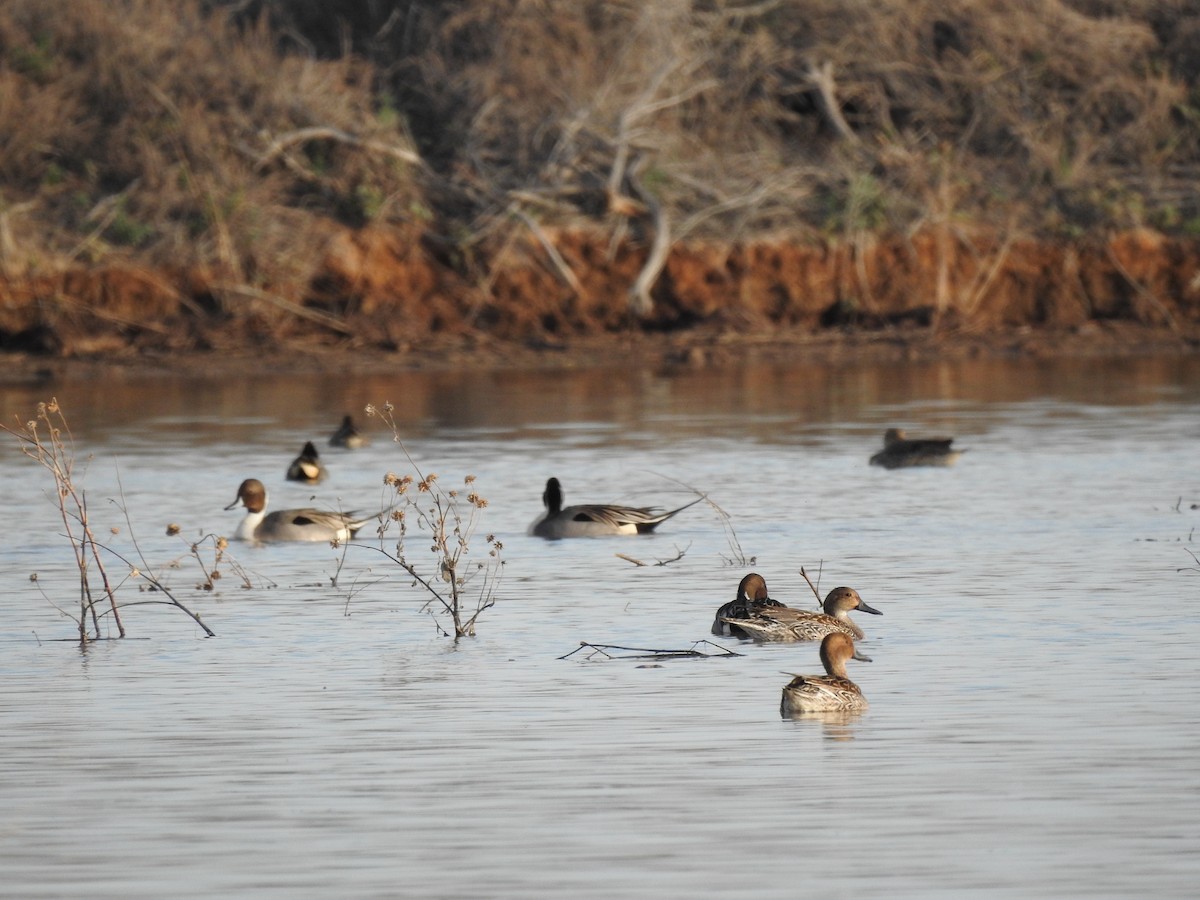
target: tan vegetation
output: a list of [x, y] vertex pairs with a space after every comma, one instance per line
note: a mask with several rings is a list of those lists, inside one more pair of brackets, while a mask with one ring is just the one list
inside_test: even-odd
[[426, 334], [475, 332], [513, 340], [639, 327], [923, 324], [983, 329], [1009, 324], [1129, 318], [1192, 334], [1200, 317], [1200, 0], [1113, 2], [970, 0], [952, 5], [914, 0], [661, 0], [463, 0], [435, 3], [298, 0], [9, 0], [0, 18], [0, 348], [80, 355], [134, 349], [211, 349], [315, 336], [328, 343], [398, 349]]
[[[136, 605], [168, 605], [184, 613], [210, 637], [214, 634], [197, 614], [184, 605], [150, 567], [133, 537], [133, 526], [123, 502], [116, 504], [123, 514], [133, 547], [129, 557], [97, 538], [97, 528], [91, 516], [77, 463], [74, 441], [64, 412], [55, 398], [47, 403], [39, 403], [35, 418], [9, 425], [0, 423], [0, 429], [14, 439], [24, 455], [38, 464], [51, 476], [64, 536], [71, 546], [74, 565], [79, 577], [79, 609], [77, 615], [59, 605], [55, 598], [45, 594], [47, 602], [63, 615], [73, 619], [81, 645], [103, 638], [105, 631], [101, 619], [109, 621], [118, 638], [127, 636], [121, 610]], [[190, 546], [188, 555], [204, 567], [203, 589], [212, 591], [214, 580], [221, 577], [219, 566], [224, 556], [224, 538], [208, 536]], [[130, 582], [161, 595], [164, 599], [146, 599], [120, 603], [117, 594]], [[200, 552], [205, 543], [213, 544], [213, 560], [210, 566], [204, 563]], [[121, 528], [110, 526], [109, 535], [114, 541]], [[119, 570], [119, 579], [110, 578], [109, 565]], [[35, 572], [30, 579], [41, 588]], [[140, 565], [131, 560], [136, 557]]]

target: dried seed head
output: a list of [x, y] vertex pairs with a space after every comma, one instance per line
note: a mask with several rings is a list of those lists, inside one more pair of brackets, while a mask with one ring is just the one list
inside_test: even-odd
[[181, 528], [178, 524], [174, 523], [169, 523], [166, 529], [166, 536], [174, 536], [180, 534]]

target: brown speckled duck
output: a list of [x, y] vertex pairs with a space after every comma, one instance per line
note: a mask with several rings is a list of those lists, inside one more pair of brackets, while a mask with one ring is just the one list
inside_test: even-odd
[[851, 637], [840, 632], [825, 636], [820, 648], [820, 656], [826, 675], [793, 675], [792, 679], [782, 690], [780, 712], [782, 717], [789, 718], [798, 714], [828, 712], [853, 712], [866, 710], [869, 704], [859, 687], [847, 677], [845, 663], [849, 658], [870, 663], [871, 659], [858, 652]]
[[793, 609], [785, 606], [760, 606], [745, 616], [729, 615], [724, 618], [733, 633], [763, 642], [795, 642], [820, 640], [831, 633], [840, 632], [857, 639], [864, 637], [862, 629], [847, 616], [849, 612], [856, 610], [875, 615], [883, 615], [880, 611], [868, 605], [854, 589], [842, 586], [832, 589], [824, 600], [822, 612]]

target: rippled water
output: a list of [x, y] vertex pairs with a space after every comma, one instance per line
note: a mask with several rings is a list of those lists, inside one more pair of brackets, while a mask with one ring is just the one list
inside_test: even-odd
[[[128, 638], [78, 648], [72, 623], [50, 605], [77, 606], [75, 576], [45, 476], [9, 442], [0, 457], [5, 499], [0, 602], [0, 882], [11, 896], [755, 896], [1187, 896], [1200, 881], [1199, 571], [1200, 481], [1200, 361], [1155, 360], [654, 372], [403, 374], [385, 378], [124, 382], [0, 388], [7, 421], [56, 394], [71, 420], [93, 519], [124, 553], [130, 531], [111, 499], [123, 496], [142, 552], [218, 635], [208, 640], [184, 617], [160, 605], [127, 607]], [[420, 595], [378, 552], [353, 546], [333, 587], [341, 554], [322, 544], [231, 548], [252, 586], [243, 588], [228, 562], [215, 594], [194, 590], [201, 571], [164, 527], [178, 522], [186, 538], [234, 529], [239, 515], [224, 511], [242, 477], [262, 477], [277, 508], [309, 501], [369, 509], [384, 501], [383, 473], [409, 467], [376, 421], [369, 449], [324, 452], [331, 480], [314, 489], [285, 484], [282, 471], [307, 438], [324, 439], [344, 412], [394, 402], [408, 451], [446, 484], [473, 473], [507, 561], [500, 603], [481, 617], [478, 637], [455, 644], [439, 636]], [[737, 645], [742, 657], [645, 661], [568, 657], [580, 642], [681, 649], [707, 637], [713, 613], [752, 568], [794, 606], [812, 603], [800, 566], [829, 587], [851, 584], [884, 616], [860, 616], [872, 662], [850, 664], [872, 707], [860, 718], [781, 721], [777, 708], [785, 671], [820, 671], [814, 645]], [[549, 474], [562, 479], [568, 500], [674, 505], [690, 499], [668, 476], [702, 488], [730, 515], [746, 564], [713, 511], [697, 505], [646, 538], [545, 543], [525, 536]], [[954, 434], [969, 451], [954, 469], [886, 472], [866, 465], [887, 426]]]

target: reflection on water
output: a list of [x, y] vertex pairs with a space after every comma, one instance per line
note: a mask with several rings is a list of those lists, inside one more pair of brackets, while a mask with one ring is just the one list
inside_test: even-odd
[[[57, 394], [72, 423], [94, 520], [121, 550], [129, 530], [107, 498], [123, 496], [142, 552], [218, 634], [209, 641], [164, 606], [131, 606], [124, 612], [131, 639], [75, 648], [70, 624], [48, 602], [72, 608], [77, 586], [42, 475], [12, 447], [0, 457], [8, 513], [0, 557], [0, 759], [0, 849], [6, 888], [14, 896], [314, 895], [455, 897], [757, 895], [1188, 895], [1200, 876], [1196, 683], [1200, 575], [1192, 572], [1200, 494], [1193, 460], [1200, 431], [1200, 363], [1171, 359], [1057, 364], [989, 362], [911, 366], [751, 368], [723, 372], [435, 373], [358, 378], [131, 382], [0, 389], [0, 413], [27, 419], [36, 402]], [[481, 617], [478, 637], [456, 645], [438, 637], [420, 596], [376, 551], [303, 545], [231, 549], [250, 586], [228, 573], [209, 594], [187, 544], [208, 532], [232, 533], [240, 515], [223, 511], [243, 477], [262, 477], [275, 505], [327, 504], [368, 509], [385, 499], [382, 474], [407, 469], [402, 453], [360, 409], [391, 400], [412, 457], [447, 481], [473, 473], [507, 560], [501, 603]], [[637, 660], [570, 652], [582, 642], [659, 649], [692, 647], [747, 570], [762, 571], [779, 600], [812, 606], [800, 565], [826, 589], [848, 583], [885, 615], [862, 622], [871, 663], [852, 673], [872, 705], [865, 714], [779, 718], [784, 672], [820, 672], [815, 644], [732, 645], [742, 656]], [[526, 536], [548, 474], [560, 476], [571, 500], [676, 505], [689, 495], [664, 475], [703, 488], [730, 515], [735, 535], [703, 504], [683, 512], [647, 539], [544, 542]], [[889, 425], [954, 434], [968, 451], [955, 468], [889, 472], [866, 465]], [[285, 466], [308, 438], [317, 440], [331, 477], [316, 488], [284, 483]], [[349, 453], [323, 443], [347, 411], [374, 431], [372, 446]]]

